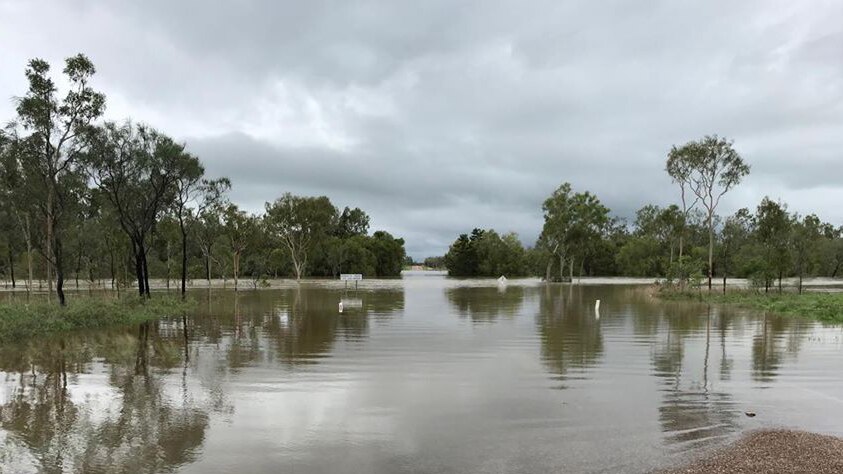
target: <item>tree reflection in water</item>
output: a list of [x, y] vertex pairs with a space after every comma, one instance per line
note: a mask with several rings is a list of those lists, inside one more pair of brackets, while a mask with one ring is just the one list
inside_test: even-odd
[[[190, 328], [191, 335], [208, 351], [206, 344], [212, 344], [215, 352], [223, 352], [226, 356], [218, 361], [218, 371], [236, 371], [255, 364], [280, 363], [289, 367], [313, 365], [332, 351], [337, 340], [359, 342], [368, 337], [369, 323], [388, 320], [404, 308], [404, 289], [368, 291], [348, 291], [304, 286], [284, 290], [230, 292], [216, 295], [207, 305], [200, 306], [199, 313], [210, 316], [195, 318]], [[361, 304], [338, 313], [338, 304], [341, 299], [356, 300]]]
[[182, 353], [179, 341], [157, 337], [155, 324], [148, 323], [139, 326], [134, 334], [126, 331], [104, 331], [91, 336], [78, 335], [5, 347], [0, 351], [0, 363], [7, 376], [3, 388], [5, 396], [0, 407], [0, 427], [6, 432], [1, 463], [23, 472], [168, 472], [195, 459], [203, 443], [211, 405], [196, 400], [184, 382], [180, 388], [168, 383], [169, 370], [181, 362]]
[[567, 380], [585, 377], [585, 369], [597, 365], [604, 351], [601, 325], [593, 309], [594, 299], [585, 294], [590, 291], [582, 286], [566, 285], [547, 285], [539, 289], [539, 308], [536, 320], [541, 340], [541, 358], [550, 371], [556, 375], [558, 380], [563, 383]]
[[518, 314], [523, 305], [525, 297], [525, 288], [517, 285], [471, 287], [461, 286], [445, 289], [446, 297], [461, 317], [468, 317], [474, 322], [492, 322], [504, 317], [511, 318]]
[[[659, 302], [637, 290], [637, 296], [631, 292], [624, 299], [628, 302], [630, 314], [637, 315], [633, 320], [636, 334], [649, 336], [652, 341], [651, 357], [654, 375], [661, 380], [663, 399], [659, 411], [659, 419], [668, 443], [705, 443], [738, 431], [744, 407], [740, 406], [723, 387], [734, 378], [735, 360], [728, 347], [727, 340], [739, 341], [748, 340], [743, 335], [748, 333], [751, 344], [751, 361], [747, 371], [752, 381], [770, 383], [777, 377], [784, 354], [795, 354], [799, 349], [804, 321], [764, 315], [731, 307], [689, 302]], [[734, 351], [746, 348], [732, 346]]]

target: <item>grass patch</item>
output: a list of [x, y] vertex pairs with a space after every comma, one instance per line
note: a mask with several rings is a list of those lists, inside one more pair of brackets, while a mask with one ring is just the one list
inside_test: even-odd
[[72, 299], [65, 308], [56, 304], [44, 302], [8, 302], [0, 303], [0, 341], [13, 341], [33, 337], [83, 329], [89, 329], [117, 325], [135, 324], [177, 314], [193, 308], [194, 302], [172, 297], [154, 297], [148, 301], [133, 297], [114, 299], [88, 297]]
[[816, 292], [807, 292], [800, 294], [791, 292], [766, 294], [754, 291], [746, 291], [734, 290], [724, 293], [710, 293], [706, 291], [684, 291], [662, 288], [654, 294], [661, 299], [675, 301], [699, 301], [720, 304], [727, 304], [766, 311], [781, 315], [800, 317], [835, 323], [843, 323], [843, 292], [824, 293]]

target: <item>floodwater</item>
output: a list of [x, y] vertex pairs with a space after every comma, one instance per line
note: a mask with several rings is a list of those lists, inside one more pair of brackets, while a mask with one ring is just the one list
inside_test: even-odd
[[680, 462], [758, 427], [787, 426], [843, 436], [843, 329], [810, 321], [689, 303], [658, 303], [634, 285], [546, 285], [533, 281], [459, 281], [437, 276], [407, 275], [403, 280], [365, 281], [358, 290], [346, 290], [335, 282], [305, 283], [299, 288], [253, 291], [200, 290], [190, 294], [199, 301], [198, 309], [187, 317], [187, 335], [179, 314], [150, 324], [0, 346], [0, 468], [1, 472], [163, 472], [428, 473], [643, 472]]

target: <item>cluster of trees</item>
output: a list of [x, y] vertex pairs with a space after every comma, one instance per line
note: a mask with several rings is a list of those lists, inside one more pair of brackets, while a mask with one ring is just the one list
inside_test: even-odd
[[404, 242], [383, 231], [368, 235], [369, 218], [360, 208], [339, 210], [325, 197], [304, 197], [287, 194], [267, 205], [262, 216], [243, 211], [225, 197], [231, 185], [227, 179], [207, 179], [201, 160], [187, 151], [185, 145], [144, 124], [101, 122], [107, 100], [89, 84], [96, 70], [89, 59], [81, 54], [67, 59], [63, 71], [67, 88], [63, 95], [49, 74], [50, 64], [37, 58], [29, 62], [26, 73], [30, 89], [16, 101], [17, 116], [0, 131], [0, 250], [3, 256], [0, 272], [15, 287], [22, 267], [26, 269], [26, 289], [46, 279], [49, 293], [65, 304], [65, 281], [72, 275], [78, 288], [80, 277], [93, 283], [107, 277], [116, 290], [135, 282], [141, 296], [150, 296], [150, 275], [166, 278], [167, 284], [178, 274], [183, 294], [189, 277], [233, 277], [236, 289], [240, 275], [249, 275], [255, 284], [266, 276], [293, 275], [298, 278], [308, 275], [331, 276], [343, 271], [375, 276], [398, 275], [405, 260]]
[[805, 216], [788, 212], [786, 204], [766, 198], [753, 210], [745, 208], [725, 218], [716, 214], [721, 198], [749, 174], [750, 169], [728, 140], [713, 135], [670, 149], [665, 170], [679, 189], [679, 203], [665, 207], [649, 204], [638, 210], [632, 223], [613, 216], [594, 194], [587, 192], [576, 192], [568, 182], [563, 184], [543, 202], [544, 226], [535, 245], [525, 249], [513, 233], [501, 238], [493, 231], [475, 230], [471, 235], [461, 234], [443, 258], [429, 261], [443, 264], [453, 276], [537, 275], [549, 280], [568, 281], [577, 275], [664, 277], [686, 284], [690, 279], [707, 277], [709, 289], [715, 277], [723, 278], [724, 289], [728, 277], [744, 277], [768, 291], [777, 282], [780, 291], [782, 278], [797, 277], [800, 292], [804, 276], [838, 277], [843, 265], [843, 228], [821, 221], [815, 214]]
[[441, 262], [449, 271], [449, 275], [462, 277], [507, 275], [512, 276], [523, 276], [528, 274], [528, 268], [525, 249], [515, 233], [509, 233], [502, 236], [492, 229], [487, 230], [475, 229], [469, 234], [461, 234], [453, 244]]

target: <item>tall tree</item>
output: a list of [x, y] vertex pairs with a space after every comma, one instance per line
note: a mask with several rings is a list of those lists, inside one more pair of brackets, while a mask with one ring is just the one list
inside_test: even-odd
[[255, 219], [246, 212], [241, 210], [235, 204], [228, 204], [222, 212], [223, 226], [223, 230], [232, 255], [232, 266], [234, 277], [234, 290], [238, 291], [238, 279], [240, 271], [240, 262], [242, 254], [247, 248], [253, 236], [258, 231], [258, 226]]
[[778, 277], [779, 292], [782, 292], [782, 278], [790, 263], [791, 258], [789, 244], [791, 222], [785, 205], [765, 197], [757, 208], [754, 223], [757, 238], [763, 250], [764, 260], [764, 270], [765, 292], [769, 291], [770, 284], [774, 276]]
[[[564, 280], [564, 268], [566, 261], [569, 265], [569, 278], [573, 277], [573, 266], [575, 257], [584, 258], [583, 249], [587, 248], [594, 239], [599, 239], [609, 222], [609, 210], [601, 204], [598, 198], [589, 192], [574, 193], [569, 183], [564, 183], [548, 198], [544, 201], [543, 208], [545, 221], [540, 239], [554, 255], [558, 257], [560, 268], [560, 280]], [[548, 265], [547, 277], [549, 277], [551, 261]]]
[[191, 226], [197, 221], [191, 217], [197, 215], [203, 215], [207, 209], [216, 206], [221, 206], [224, 193], [230, 189], [230, 181], [226, 178], [211, 180], [203, 179], [205, 171], [199, 160], [188, 153], [183, 153], [175, 183], [176, 190], [173, 202], [173, 212], [178, 222], [181, 239], [181, 255], [180, 288], [182, 298], [186, 297], [186, 287], [188, 264], [188, 238], [191, 234]]
[[800, 219], [798, 215], [794, 215], [791, 224], [791, 233], [790, 238], [794, 265], [794, 269], [798, 278], [798, 292], [801, 294], [803, 290], [803, 278], [811, 262], [811, 258], [819, 244], [822, 237], [822, 223], [818, 217], [812, 214]]
[[139, 294], [150, 297], [148, 259], [148, 239], [162, 212], [170, 206], [176, 193], [175, 182], [179, 172], [184, 146], [175, 142], [170, 138], [144, 125], [135, 126], [130, 123], [119, 125], [108, 123], [93, 132], [91, 151], [86, 156], [90, 176], [116, 211], [121, 227], [131, 241]]
[[720, 266], [723, 282], [723, 292], [726, 293], [727, 277], [734, 267], [734, 262], [738, 253], [748, 240], [752, 231], [752, 217], [748, 209], [742, 208], [733, 215], [727, 218], [720, 233]]
[[306, 273], [310, 252], [319, 241], [327, 236], [337, 218], [337, 210], [327, 197], [303, 197], [285, 193], [282, 197], [271, 203], [266, 203], [266, 216], [268, 227], [272, 235], [279, 240], [289, 253], [297, 281]]
[[714, 220], [715, 212], [722, 197], [742, 180], [750, 172], [750, 168], [733, 147], [733, 142], [715, 135], [705, 137], [700, 140], [690, 142], [680, 147], [673, 147], [667, 160], [667, 171], [675, 181], [683, 182], [683, 196], [686, 185], [706, 210], [706, 219], [708, 230], [708, 288], [712, 288], [714, 244], [715, 239], [714, 230], [715, 225]]
[[19, 100], [17, 106], [17, 126], [21, 128], [21, 145], [25, 156], [24, 165], [40, 178], [40, 188], [43, 196], [39, 205], [45, 224], [45, 255], [48, 260], [48, 274], [53, 267], [56, 273], [56, 290], [59, 303], [63, 305], [67, 302], [63, 289], [65, 270], [63, 257], [64, 213], [72, 198], [67, 193], [78, 174], [77, 163], [79, 157], [86, 147], [85, 132], [92, 122], [102, 115], [105, 105], [105, 96], [92, 88], [88, 82], [95, 73], [95, 65], [85, 56], [80, 54], [66, 59], [64, 71], [69, 89], [63, 98], [59, 97], [58, 89], [49, 75], [50, 65], [42, 59], [32, 59], [25, 71], [30, 90]]

